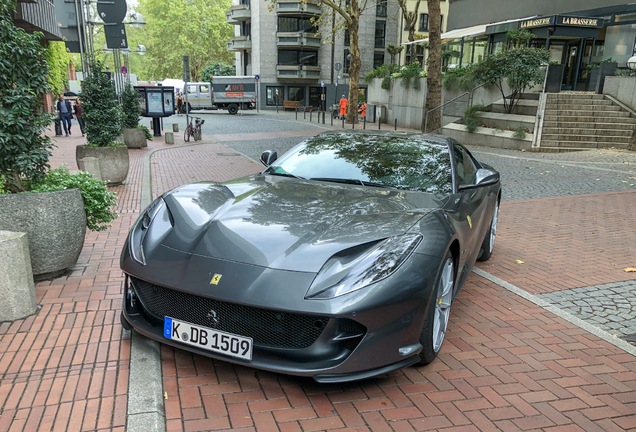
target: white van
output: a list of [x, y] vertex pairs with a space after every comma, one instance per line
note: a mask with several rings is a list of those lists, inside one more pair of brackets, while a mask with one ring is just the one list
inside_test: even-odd
[[195, 82], [189, 83], [185, 86], [187, 101], [189, 107], [189, 111], [200, 109], [227, 109], [230, 114], [235, 114], [240, 110], [255, 109], [256, 105], [256, 82], [255, 77], [243, 76], [218, 76], [212, 77], [212, 82]]

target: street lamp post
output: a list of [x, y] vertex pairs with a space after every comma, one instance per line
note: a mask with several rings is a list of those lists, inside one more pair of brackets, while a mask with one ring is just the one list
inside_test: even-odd
[[627, 65], [630, 70], [636, 70], [636, 55], [631, 57], [627, 60]]

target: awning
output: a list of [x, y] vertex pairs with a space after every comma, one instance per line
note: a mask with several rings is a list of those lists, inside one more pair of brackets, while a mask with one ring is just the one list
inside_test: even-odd
[[[441, 40], [445, 42], [469, 37], [473, 37], [483, 35], [486, 33], [486, 27], [492, 26], [530, 19], [535, 17], [537, 15], [523, 18], [513, 19], [492, 23], [482, 24], [464, 28], [456, 29], [446, 32], [441, 35]], [[403, 45], [428, 43], [428, 38], [421, 39], [410, 42], [408, 41], [403, 43]]]

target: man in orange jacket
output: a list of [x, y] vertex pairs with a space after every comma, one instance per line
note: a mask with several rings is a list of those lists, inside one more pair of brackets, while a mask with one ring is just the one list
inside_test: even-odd
[[360, 113], [362, 120], [363, 118], [363, 121], [366, 116], [367, 105], [366, 102], [363, 101], [360, 106], [358, 110], [358, 113]]
[[340, 116], [340, 120], [345, 119], [347, 113], [348, 101], [345, 95], [343, 94], [339, 102], [339, 106], [340, 110], [339, 112]]

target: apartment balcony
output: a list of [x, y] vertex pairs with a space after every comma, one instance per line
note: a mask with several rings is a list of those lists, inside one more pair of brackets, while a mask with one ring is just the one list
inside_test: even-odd
[[292, 15], [302, 13], [307, 14], [311, 14], [320, 15], [322, 12], [321, 8], [319, 4], [319, 0], [277, 0], [276, 5], [276, 10], [279, 15], [283, 15], [287, 14]]
[[240, 4], [231, 6], [230, 10], [226, 14], [226, 21], [230, 24], [238, 25], [242, 22], [251, 20], [251, 10], [248, 4]]
[[52, 0], [29, 1], [21, 0], [18, 4], [13, 16], [14, 22], [16, 26], [24, 29], [30, 33], [37, 31], [43, 32], [45, 40], [61, 41], [63, 38], [61, 31], [57, 23], [54, 4]]
[[319, 33], [293, 32], [277, 32], [277, 47], [302, 47], [321, 48], [321, 38]]
[[251, 42], [251, 36], [236, 36], [230, 39], [227, 44], [229, 51], [234, 51], [251, 50], [252, 45]]
[[299, 79], [316, 80], [320, 79], [320, 66], [296, 65], [277, 65], [277, 78], [282, 79]]

